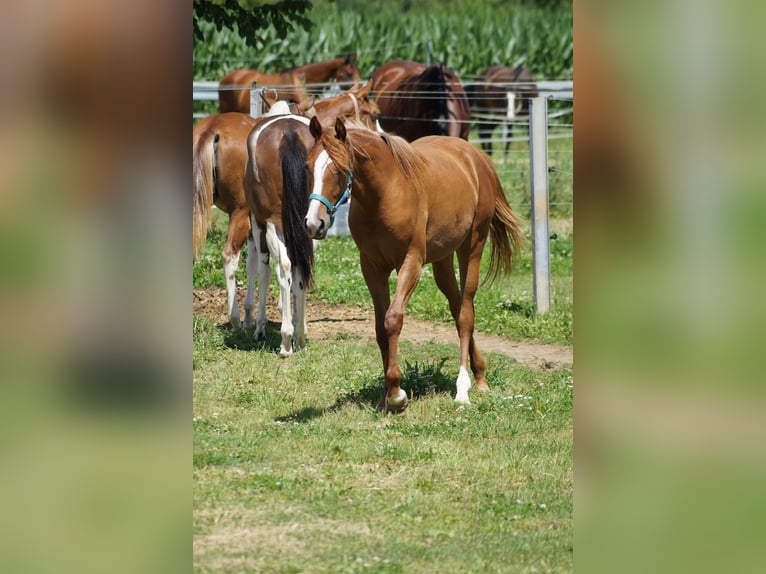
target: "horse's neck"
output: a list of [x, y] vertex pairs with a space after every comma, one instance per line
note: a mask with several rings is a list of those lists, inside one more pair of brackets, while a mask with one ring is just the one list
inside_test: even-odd
[[356, 188], [352, 188], [352, 198], [356, 197], [360, 205], [367, 209], [376, 210], [384, 203], [396, 200], [392, 194], [386, 192], [387, 188], [401, 191], [406, 190], [410, 186], [387, 145], [376, 132], [359, 131], [354, 133], [351, 137], [357, 137], [361, 150], [370, 157], [361, 159], [357, 153], [353, 160], [353, 167], [354, 177], [358, 184]]

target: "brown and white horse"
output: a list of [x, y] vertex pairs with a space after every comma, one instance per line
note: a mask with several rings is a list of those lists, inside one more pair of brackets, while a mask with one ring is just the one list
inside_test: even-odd
[[[248, 278], [244, 324], [247, 329], [255, 324], [253, 283], [256, 278], [257, 266], [262, 257], [256, 257], [251, 233], [250, 210], [245, 196], [244, 183], [245, 168], [248, 160], [247, 139], [253, 128], [266, 120], [235, 112], [209, 116], [196, 124], [193, 130], [193, 246], [195, 260], [205, 242], [210, 218], [211, 208], [214, 205], [229, 215], [228, 237], [223, 251], [224, 271], [227, 293], [227, 314], [234, 327], [240, 327], [240, 312], [237, 304], [235, 276], [243, 245], [248, 241]], [[334, 118], [340, 115], [363, 117], [372, 113], [367, 94], [363, 89], [356, 88], [325, 100], [318, 101], [304, 113], [311, 115], [319, 114]], [[259, 313], [263, 318], [256, 333], [257, 339], [265, 335], [266, 294], [271, 271], [269, 267], [261, 270]], [[270, 113], [286, 113], [283, 102], [278, 102]], [[265, 259], [268, 266], [268, 252]]]
[[[309, 119], [303, 116], [291, 114], [276, 116], [260, 121], [247, 137], [247, 164], [245, 170], [245, 195], [251, 214], [251, 228], [258, 231], [255, 243], [258, 258], [259, 302], [255, 333], [256, 339], [264, 336], [267, 319], [265, 304], [270, 275], [270, 257], [274, 260], [279, 285], [282, 314], [280, 356], [289, 356], [294, 348], [301, 349], [306, 345], [306, 294], [312, 280], [313, 264], [313, 243], [304, 226], [304, 219], [308, 204], [308, 194], [305, 167], [306, 154], [314, 143], [308, 127]], [[368, 97], [371, 83], [361, 88], [357, 87], [328, 99], [320, 100], [307, 112], [319, 121], [330, 124], [338, 117], [349, 117], [370, 126], [374, 125], [377, 109]], [[295, 317], [292, 316], [291, 293], [295, 302]]]
[[373, 97], [380, 110], [379, 122], [384, 131], [398, 135], [411, 142], [420, 137], [431, 135], [446, 135], [468, 139], [471, 118], [469, 104], [464, 90], [457, 76], [453, 71], [438, 62], [429, 66], [411, 61], [391, 61], [378, 68], [371, 77], [373, 84]]
[[[377, 405], [378, 410], [401, 412], [408, 404], [407, 393], [400, 387], [401, 373], [397, 358], [398, 343], [407, 304], [418, 282], [424, 264], [431, 263], [436, 284], [447, 298], [460, 340], [460, 368], [456, 383], [456, 402], [470, 403], [468, 392], [471, 384], [467, 369], [469, 360], [477, 389], [488, 390], [484, 362], [474, 341], [474, 297], [478, 289], [481, 257], [487, 238], [491, 239], [489, 279], [510, 271], [513, 255], [522, 239], [522, 221], [508, 204], [490, 157], [461, 138], [439, 136], [424, 137], [409, 145], [403, 138], [355, 127], [347, 129], [342, 120], [337, 120], [334, 129], [326, 129], [313, 118], [309, 128], [317, 142], [308, 155], [306, 164], [312, 193], [305, 223], [313, 239], [324, 239], [332, 221], [331, 214], [351, 194], [349, 228], [360, 253], [360, 267], [374, 304], [377, 341], [382, 357], [386, 391]], [[393, 301], [390, 296], [388, 279], [392, 270], [398, 271]], [[459, 263], [460, 289], [455, 278], [454, 263], [455, 253]]]

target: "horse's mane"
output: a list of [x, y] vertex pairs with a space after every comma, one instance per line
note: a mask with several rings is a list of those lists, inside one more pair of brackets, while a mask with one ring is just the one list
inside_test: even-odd
[[393, 134], [381, 133], [372, 130], [362, 123], [351, 119], [346, 119], [343, 124], [352, 130], [347, 132], [346, 140], [351, 150], [350, 155], [347, 146], [330, 132], [322, 136], [322, 145], [338, 169], [347, 173], [351, 170], [353, 157], [371, 158], [365, 148], [363, 134], [371, 138], [380, 138], [390, 150], [397, 164], [407, 177], [419, 182], [428, 162], [407, 140]]

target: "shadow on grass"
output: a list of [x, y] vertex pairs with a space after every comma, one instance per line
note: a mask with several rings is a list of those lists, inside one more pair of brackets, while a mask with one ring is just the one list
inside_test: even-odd
[[247, 351], [258, 350], [267, 350], [275, 353], [279, 351], [281, 342], [280, 324], [270, 321], [267, 324], [266, 335], [265, 339], [255, 340], [253, 336], [254, 328], [242, 329], [233, 329], [229, 323], [223, 323], [216, 327], [223, 333], [223, 342], [224, 346], [231, 349]]
[[[410, 400], [429, 395], [443, 394], [452, 395], [455, 387], [454, 379], [451, 375], [445, 374], [442, 370], [448, 358], [444, 357], [437, 361], [418, 362], [410, 363], [406, 361], [402, 371], [402, 380], [401, 385], [405, 390]], [[384, 392], [384, 378], [380, 377], [358, 390], [343, 394], [331, 405], [325, 408], [315, 407], [306, 407], [286, 416], [277, 418], [277, 422], [295, 422], [304, 423], [341, 409], [347, 405], [354, 405], [361, 410], [374, 409]]]

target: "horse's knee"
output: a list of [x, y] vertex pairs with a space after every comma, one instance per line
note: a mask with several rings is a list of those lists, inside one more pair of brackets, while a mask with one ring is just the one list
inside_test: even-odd
[[386, 336], [391, 337], [399, 334], [401, 331], [403, 323], [403, 313], [398, 311], [393, 311], [389, 310], [386, 314], [384, 322], [384, 328]]

